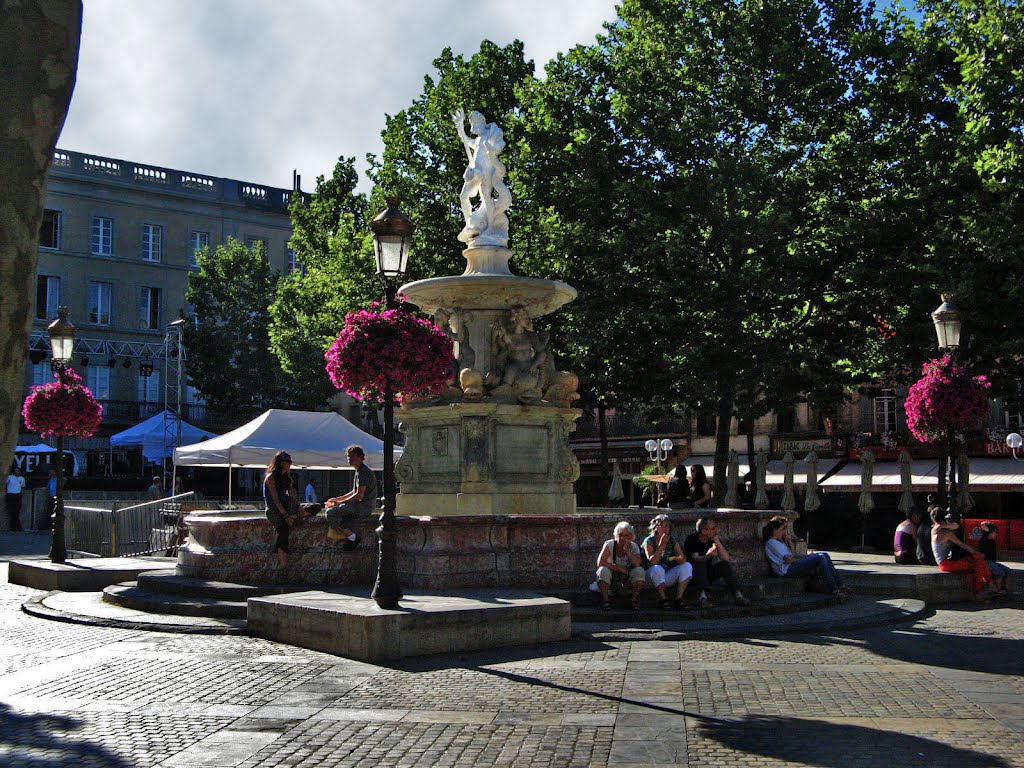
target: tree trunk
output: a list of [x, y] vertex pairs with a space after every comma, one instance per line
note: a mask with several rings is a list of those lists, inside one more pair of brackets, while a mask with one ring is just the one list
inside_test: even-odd
[[0, 189], [4, 190], [0, 202], [0, 320], [0, 466], [8, 467], [18, 436], [28, 342], [31, 329], [39, 230], [41, 225], [47, 173], [68, 110], [76, 76], [82, 17], [82, 0], [14, 0], [0, 4]]
[[716, 429], [716, 445], [714, 461], [714, 473], [712, 486], [713, 496], [716, 504], [725, 497], [727, 479], [726, 475], [728, 462], [729, 443], [736, 388], [735, 382], [731, 379], [723, 382], [720, 391], [720, 396]]

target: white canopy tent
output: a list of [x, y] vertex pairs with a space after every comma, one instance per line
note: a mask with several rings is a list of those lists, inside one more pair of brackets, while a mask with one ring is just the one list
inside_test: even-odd
[[[174, 451], [174, 466], [209, 466], [229, 468], [229, 502], [230, 498], [230, 473], [233, 468], [266, 468], [277, 451], [284, 450], [291, 454], [293, 467], [318, 470], [349, 468], [346, 450], [349, 445], [358, 445], [364, 450], [366, 463], [371, 469], [381, 469], [383, 465], [383, 441], [361, 430], [335, 412], [314, 412], [271, 409], [248, 423], [219, 437], [192, 445], [181, 446]], [[395, 457], [401, 456], [402, 448], [395, 447]]]
[[[141, 447], [144, 458], [159, 463], [171, 455], [171, 449], [178, 443], [178, 418], [172, 411], [165, 410], [128, 429], [110, 436], [111, 447]], [[217, 435], [183, 421], [180, 421], [180, 441], [191, 444], [206, 438], [213, 438]]]

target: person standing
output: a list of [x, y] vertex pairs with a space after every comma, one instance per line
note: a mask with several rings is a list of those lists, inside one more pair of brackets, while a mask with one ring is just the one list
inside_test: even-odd
[[304, 497], [305, 504], [314, 504], [319, 502], [319, 498], [317, 493], [314, 479], [310, 478], [305, 488]]
[[701, 590], [698, 600], [700, 608], [710, 608], [713, 604], [705, 592], [711, 583], [718, 578], [723, 578], [737, 605], [746, 607], [750, 605], [750, 600], [744, 596], [739, 586], [731, 561], [731, 557], [718, 536], [717, 524], [712, 519], [702, 518], [696, 522], [696, 532], [688, 536], [683, 545], [683, 553], [693, 569], [693, 578], [695, 586]]
[[164, 498], [165, 496], [162, 486], [162, 480], [160, 476], [153, 476], [151, 484], [147, 490], [147, 498], [151, 501], [155, 501]]
[[9, 531], [15, 532], [23, 530], [20, 519], [20, 515], [22, 503], [22, 495], [25, 485], [25, 480], [18, 465], [13, 465], [12, 470], [7, 479], [6, 492], [6, 505], [9, 521]]
[[356, 549], [361, 537], [348, 526], [355, 518], [371, 515], [376, 498], [376, 479], [371, 469], [365, 465], [365, 453], [359, 445], [352, 445], [347, 448], [348, 461], [354, 470], [352, 490], [345, 495], [328, 499], [326, 503], [328, 524], [327, 537], [334, 540], [344, 540], [342, 548], [345, 552]]
[[694, 463], [690, 469], [690, 486], [691, 490], [690, 495], [694, 507], [705, 508], [709, 506], [712, 498], [712, 487], [707, 479], [705, 470], [702, 464]]
[[45, 519], [43, 523], [44, 530], [52, 530], [53, 522], [53, 517], [56, 511], [57, 481], [57, 473], [55, 469], [50, 469], [47, 487], [48, 496], [47, 511]]

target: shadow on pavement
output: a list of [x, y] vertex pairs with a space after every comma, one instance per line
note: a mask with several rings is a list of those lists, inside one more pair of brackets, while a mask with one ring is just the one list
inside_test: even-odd
[[[749, 715], [741, 718], [718, 719], [698, 717], [695, 738], [690, 741], [691, 750], [700, 753], [700, 739], [708, 739], [733, 750], [796, 764], [807, 764], [829, 768], [845, 768], [852, 765], [921, 766], [939, 766], [954, 765], [960, 768], [1007, 768], [1010, 764], [1001, 758], [969, 749], [955, 747], [922, 737], [887, 731], [855, 724], [840, 724], [821, 720], [765, 715]], [[941, 720], [935, 720], [936, 728], [941, 729]]]
[[131, 764], [101, 746], [84, 741], [71, 739], [67, 734], [81, 727], [81, 722], [71, 717], [39, 713], [18, 713], [11, 710], [10, 706], [0, 703], [0, 764], [8, 768], [66, 768], [83, 765], [101, 765], [105, 768], [131, 768]]

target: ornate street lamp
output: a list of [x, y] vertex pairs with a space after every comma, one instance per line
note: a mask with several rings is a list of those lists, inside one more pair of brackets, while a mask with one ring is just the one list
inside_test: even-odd
[[[383, 469], [384, 489], [384, 504], [377, 533], [379, 542], [378, 570], [372, 596], [381, 609], [397, 609], [402, 595], [397, 572], [397, 525], [395, 517], [394, 436], [393, 417], [394, 393], [390, 386], [384, 391], [384, 465]], [[400, 211], [398, 198], [389, 198], [387, 209], [372, 220], [370, 226], [373, 236], [377, 272], [385, 292], [387, 309], [395, 309], [397, 289], [406, 272], [412, 238], [415, 228], [413, 222]]]
[[[939, 350], [949, 353], [954, 360], [960, 344], [961, 328], [961, 312], [952, 302], [953, 296], [950, 292], [941, 294], [942, 303], [931, 315], [934, 324]], [[957, 476], [957, 458], [958, 452], [954, 427], [949, 427], [947, 437], [947, 455], [948, 469], [947, 509], [950, 516], [956, 516]], [[938, 466], [938, 480], [940, 489], [943, 472], [946, 468], [941, 461]]]
[[942, 303], [931, 315], [934, 324], [938, 342], [939, 350], [947, 350], [954, 354], [960, 345], [961, 325], [961, 314], [959, 310], [952, 302], [953, 294], [945, 293], [941, 295]]
[[661, 475], [662, 469], [662, 462], [666, 460], [674, 445], [673, 441], [668, 438], [664, 438], [659, 441], [650, 439], [645, 442], [645, 447], [649, 454], [651, 460], [657, 462], [657, 473]]
[[[64, 527], [64, 461], [63, 436], [59, 431], [56, 435], [56, 487], [50, 556], [51, 563], [64, 563], [67, 555]], [[75, 326], [67, 319], [68, 308], [61, 305], [58, 309], [58, 317], [48, 327], [51, 349], [52, 366], [59, 372], [64, 370], [71, 362], [76, 332]]]

